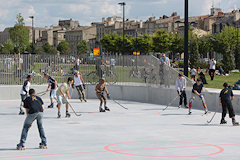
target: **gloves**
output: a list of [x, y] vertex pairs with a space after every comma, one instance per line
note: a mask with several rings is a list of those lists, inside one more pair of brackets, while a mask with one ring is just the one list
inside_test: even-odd
[[85, 84], [83, 84], [83, 88], [86, 89]]
[[107, 94], [107, 98], [110, 99], [110, 94]]
[[199, 96], [201, 100], [203, 97], [203, 93], [199, 93], [201, 94]]

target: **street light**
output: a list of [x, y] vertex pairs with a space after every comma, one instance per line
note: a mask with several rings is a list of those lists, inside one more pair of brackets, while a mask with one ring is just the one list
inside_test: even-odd
[[124, 55], [125, 49], [125, 7], [126, 3], [124, 2], [119, 2], [121, 3], [117, 3], [122, 6], [123, 6], [123, 42], [122, 55]]
[[184, 20], [185, 25], [184, 36], [184, 74], [187, 78], [188, 76], [188, 62], [189, 58], [188, 47], [188, 33], [189, 29], [188, 20], [188, 0], [185, 0], [185, 7], [184, 11], [185, 9]]
[[34, 35], [36, 34], [33, 33], [34, 31], [34, 16], [30, 16], [28, 17], [32, 19], [32, 52], [33, 54], [34, 50], [34, 42], [35, 44], [34, 39]]

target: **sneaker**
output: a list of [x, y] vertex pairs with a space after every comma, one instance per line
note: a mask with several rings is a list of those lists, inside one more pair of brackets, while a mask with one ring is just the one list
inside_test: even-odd
[[221, 119], [220, 124], [227, 124], [227, 121], [225, 119]]
[[42, 143], [44, 142], [40, 143], [39, 144], [39, 148], [42, 149], [47, 149], [48, 148], [46, 143]]
[[25, 147], [23, 143], [19, 143], [18, 145], [17, 143], [17, 150], [25, 150]]
[[108, 111], [110, 111], [110, 109], [106, 106], [105, 105], [105, 110]]

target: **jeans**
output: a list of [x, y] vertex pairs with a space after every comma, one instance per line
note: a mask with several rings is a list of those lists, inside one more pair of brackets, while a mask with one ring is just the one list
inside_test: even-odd
[[47, 143], [46, 138], [44, 130], [42, 121], [43, 117], [43, 112], [37, 112], [39, 113], [29, 114], [28, 114], [25, 120], [22, 131], [20, 143], [24, 144], [26, 142], [28, 131], [30, 128], [32, 123], [36, 120], [37, 120], [38, 129], [39, 131], [40, 137], [42, 141], [42, 143]]
[[233, 108], [232, 103], [222, 103], [222, 118], [223, 120], [226, 116], [227, 112], [228, 109], [229, 114], [229, 118], [231, 118], [235, 117], [235, 113]]
[[184, 91], [182, 91], [180, 96], [180, 100], [179, 105], [183, 105], [182, 104], [184, 98], [184, 104], [186, 107], [187, 103], [187, 99], [186, 92]]

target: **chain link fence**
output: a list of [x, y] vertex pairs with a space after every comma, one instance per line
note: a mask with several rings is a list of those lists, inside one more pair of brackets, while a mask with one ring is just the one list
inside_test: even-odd
[[[47, 80], [43, 78], [43, 74], [47, 73], [56, 79], [58, 83], [62, 83], [66, 81], [69, 76], [73, 76], [73, 71], [78, 70], [82, 76], [85, 82], [91, 84], [96, 84], [100, 78], [105, 78], [107, 83], [111, 85], [117, 84], [118, 85], [150, 85], [164, 87], [169, 88], [175, 87], [175, 81], [178, 76], [178, 72], [174, 69], [166, 65], [162, 65], [159, 60], [159, 59], [154, 56], [150, 55], [142, 55], [134, 56], [136, 55], [113, 56], [105, 56], [99, 57], [82, 55], [78, 56], [60, 55], [62, 56], [54, 55], [37, 55], [26, 54], [22, 55], [0, 55], [0, 84], [5, 85], [21, 85], [26, 78], [27, 75], [32, 75], [33, 79], [32, 84], [42, 84], [47, 83]], [[188, 87], [192, 86], [192, 81], [187, 78], [187, 85]]]

